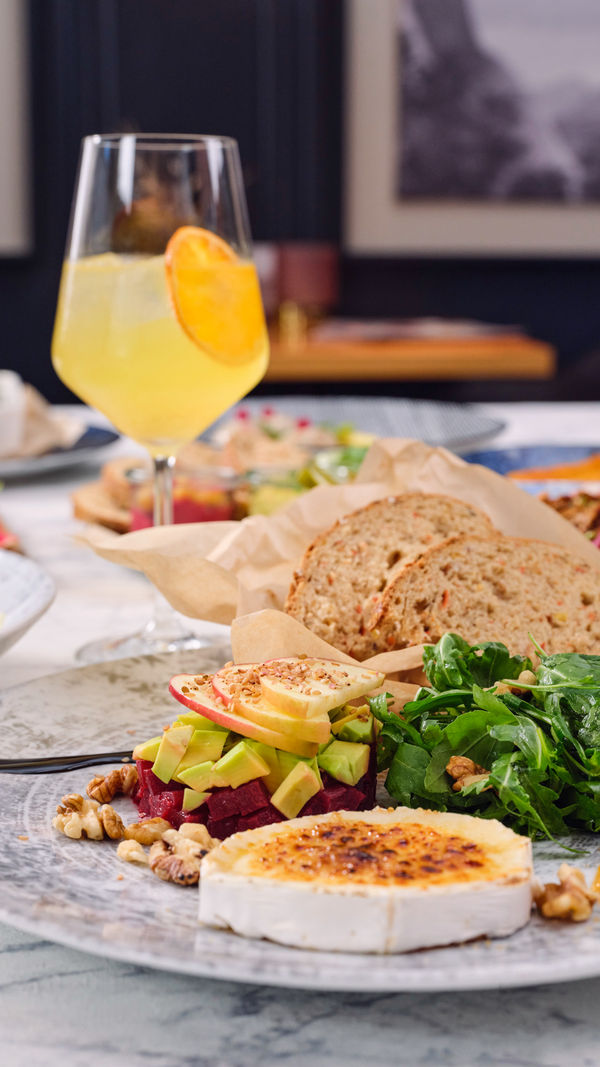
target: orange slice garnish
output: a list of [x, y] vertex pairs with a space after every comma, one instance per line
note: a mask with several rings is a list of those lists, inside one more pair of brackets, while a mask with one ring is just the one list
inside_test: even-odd
[[266, 344], [265, 322], [257, 276], [253, 263], [239, 259], [233, 248], [217, 235], [202, 228], [187, 226], [178, 229], [169, 240], [165, 254], [166, 279], [171, 302], [178, 321], [190, 339], [212, 358], [229, 365], [240, 365], [251, 361], [260, 355]]

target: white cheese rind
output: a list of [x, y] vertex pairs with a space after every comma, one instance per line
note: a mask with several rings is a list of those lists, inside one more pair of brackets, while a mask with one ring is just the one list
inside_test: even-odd
[[[257, 835], [264, 837], [281, 826], [308, 822], [304, 819], [235, 835], [219, 849], [204, 858], [201, 875], [199, 916], [201, 923], [228, 928], [246, 937], [265, 938], [294, 947], [331, 951], [395, 953], [468, 940], [483, 936], [493, 937], [511, 934], [528, 922], [532, 901], [531, 843], [496, 823], [478, 820], [477, 837], [482, 840], [482, 822], [489, 834], [493, 848], [507, 848], [507, 872], [494, 879], [420, 886], [346, 884], [328, 885], [275, 876], [260, 877], [244, 872], [244, 839]], [[456, 831], [456, 819], [474, 821], [468, 816], [449, 816]], [[432, 823], [440, 826], [440, 814], [436, 812]], [[428, 813], [420, 812], [417, 821], [424, 822]]]
[[414, 891], [392, 887], [362, 887], [362, 892], [343, 893], [304, 884], [281, 884], [229, 874], [204, 878], [201, 885], [199, 918], [204, 924], [226, 927], [246, 937], [264, 938], [294, 947], [332, 951], [394, 953], [464, 941], [483, 936], [503, 936], [513, 933], [529, 920], [532, 897], [530, 880], [515, 885], [500, 882], [476, 883], [464, 886], [434, 887]]

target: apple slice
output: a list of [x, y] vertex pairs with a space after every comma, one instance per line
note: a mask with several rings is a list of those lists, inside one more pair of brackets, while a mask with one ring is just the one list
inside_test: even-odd
[[349, 665], [321, 659], [302, 659], [291, 658], [269, 661], [260, 670], [260, 685], [263, 693], [269, 701], [290, 714], [311, 719], [321, 716], [352, 699], [363, 696], [382, 684], [384, 680], [384, 674], [356, 665]]
[[265, 699], [258, 685], [256, 695], [240, 696], [235, 698], [228, 706], [234, 711], [244, 716], [244, 718], [289, 737], [294, 737], [301, 740], [315, 743], [319, 745], [328, 741], [331, 735], [331, 725], [328, 716], [323, 719], [302, 719], [282, 711], [273, 703]]
[[213, 722], [248, 738], [263, 742], [275, 748], [301, 756], [311, 758], [318, 752], [318, 744], [295, 737], [287, 736], [279, 732], [262, 726], [245, 718], [234, 710], [229, 708], [215, 693], [210, 682], [199, 676], [183, 674], [172, 678], [169, 687], [170, 693], [181, 703], [208, 718]]
[[229, 664], [214, 675], [212, 682], [215, 693], [227, 703], [252, 694], [258, 686], [267, 700], [281, 711], [301, 719], [319, 719], [327, 722], [329, 711], [349, 700], [365, 695], [383, 683], [384, 675], [358, 665], [347, 665], [328, 660], [292, 657], [268, 661], [262, 664]]

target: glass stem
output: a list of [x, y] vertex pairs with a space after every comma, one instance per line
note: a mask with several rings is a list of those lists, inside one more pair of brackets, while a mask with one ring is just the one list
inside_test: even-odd
[[173, 470], [175, 463], [175, 456], [171, 455], [153, 457], [154, 469], [154, 486], [153, 519], [154, 525], [173, 525]]

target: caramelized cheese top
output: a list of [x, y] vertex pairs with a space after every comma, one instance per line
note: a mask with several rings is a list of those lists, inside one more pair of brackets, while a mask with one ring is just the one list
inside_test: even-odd
[[501, 870], [486, 848], [457, 834], [443, 832], [419, 823], [402, 822], [385, 826], [346, 820], [335, 823], [329, 822], [307, 828], [283, 831], [270, 837], [244, 864], [247, 873], [287, 880], [338, 884], [391, 885], [419, 886], [495, 879]]

